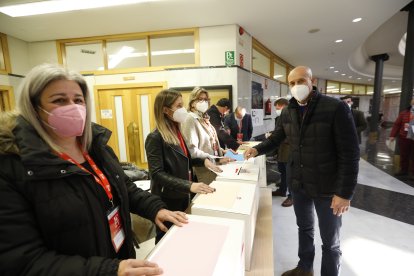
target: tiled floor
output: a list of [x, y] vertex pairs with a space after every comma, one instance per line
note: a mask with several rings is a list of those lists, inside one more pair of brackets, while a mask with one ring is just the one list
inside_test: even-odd
[[[374, 145], [369, 145], [364, 136], [361, 152], [360, 170], [357, 187], [350, 211], [344, 215], [341, 236], [341, 246], [343, 254], [341, 276], [369, 276], [373, 275], [380, 276], [391, 275], [414, 276], [414, 269], [411, 264], [414, 258], [414, 181], [406, 179], [399, 180], [390, 175], [394, 172], [393, 163], [393, 153], [386, 148], [385, 140], [389, 133], [389, 129], [379, 129], [379, 141]], [[282, 272], [295, 267], [298, 261], [297, 254], [298, 243], [297, 238], [297, 229], [294, 212], [292, 207], [285, 208], [280, 205], [284, 198], [273, 197], [273, 211], [274, 253], [275, 275], [281, 275]], [[318, 230], [316, 226], [315, 240], [316, 252], [314, 267], [315, 275], [320, 275], [321, 251], [321, 243]], [[272, 168], [274, 165], [268, 163], [268, 180], [272, 181]]]

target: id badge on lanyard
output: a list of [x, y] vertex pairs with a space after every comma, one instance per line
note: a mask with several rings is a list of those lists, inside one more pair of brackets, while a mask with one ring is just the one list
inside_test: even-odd
[[119, 211], [119, 206], [118, 206], [108, 211], [107, 217], [110, 229], [111, 239], [115, 252], [118, 252], [125, 240], [125, 234], [123, 229], [121, 217]]
[[237, 133], [237, 141], [242, 141], [243, 139], [243, 133], [239, 133], [241, 132]]
[[219, 151], [218, 145], [215, 141], [213, 144], [214, 155], [217, 156], [219, 156], [219, 152], [218, 149]]

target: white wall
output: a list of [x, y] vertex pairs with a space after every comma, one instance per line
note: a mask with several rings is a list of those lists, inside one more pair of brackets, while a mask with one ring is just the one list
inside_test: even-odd
[[[241, 26], [237, 26], [236, 33], [237, 42], [236, 49], [236, 60], [237, 60], [236, 64], [240, 66], [241, 66], [240, 59], [240, 55], [243, 55], [244, 63], [242, 67], [246, 69], [247, 70], [251, 71], [252, 67], [252, 61], [251, 57], [252, 53], [252, 36], [244, 30]], [[240, 34], [240, 29], [243, 29], [243, 34]]]
[[220, 66], [225, 65], [225, 51], [236, 51], [236, 32], [238, 29], [238, 25], [227, 25], [223, 26], [204, 27], [199, 29], [200, 49], [200, 66]]
[[42, 42], [37, 42], [29, 43], [28, 47], [29, 53], [29, 67], [31, 68], [43, 63], [48, 63], [57, 64], [58, 62], [58, 58], [56, 46], [56, 41], [46, 41]]
[[26, 75], [26, 73], [30, 70], [29, 57], [29, 52], [28, 43], [19, 39], [9, 36], [7, 38], [8, 42], [8, 46], [10, 57], [11, 68], [11, 72], [14, 74], [21, 75]]
[[10, 84], [9, 77], [5, 75], [0, 74], [0, 85], [7, 85], [9, 86]]

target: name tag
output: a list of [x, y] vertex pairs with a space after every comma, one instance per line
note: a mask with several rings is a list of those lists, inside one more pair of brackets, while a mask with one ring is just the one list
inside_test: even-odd
[[121, 217], [119, 213], [119, 207], [117, 206], [111, 211], [107, 217], [108, 219], [110, 229], [111, 239], [113, 245], [116, 252], [118, 252], [123, 243], [125, 239], [125, 234], [122, 226], [122, 222]]

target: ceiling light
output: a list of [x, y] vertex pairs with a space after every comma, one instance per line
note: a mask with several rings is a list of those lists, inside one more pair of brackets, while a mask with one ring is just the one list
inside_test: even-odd
[[283, 77], [285, 75], [274, 75], [273, 78], [276, 79]]
[[391, 88], [389, 89], [384, 89], [384, 92], [389, 92], [401, 90], [398, 88]]
[[168, 55], [185, 54], [191, 53], [195, 53], [195, 49], [183, 49], [181, 50], [170, 50], [156, 51], [152, 51], [151, 54], [153, 56]]
[[355, 23], [360, 21], [363, 19], [361, 18], [356, 18], [351, 21]]
[[407, 33], [405, 33], [402, 37], [400, 41], [398, 46], [399, 52], [402, 56], [405, 56], [405, 52], [406, 44]]
[[353, 76], [349, 76], [350, 80], [352, 77]]
[[330, 66], [329, 69], [334, 69], [335, 67], [334, 66]]
[[311, 29], [307, 32], [310, 33], [312, 33], [310, 34], [318, 32], [321, 30], [318, 28], [313, 28], [315, 29]]
[[340, 75], [344, 76], [347, 74], [343, 73]]
[[146, 2], [157, 1], [155, 0], [119, 0], [115, 1], [109, 0], [60, 0], [58, 1], [47, 1], [35, 2], [23, 4], [0, 7], [0, 12], [8, 15], [12, 17], [17, 17], [35, 15], [54, 13], [69, 11], [81, 10], [97, 8], [116, 6], [131, 4], [141, 3]]
[[392, 94], [401, 93], [401, 90], [396, 90], [398, 91], [387, 92], [383, 92], [387, 94]]
[[334, 42], [336, 43], [340, 43], [344, 41], [341, 39], [339, 39]]
[[361, 77], [356, 78], [359, 80], [361, 80]]
[[338, 73], [340, 71], [336, 70], [335, 69], [334, 73]]

